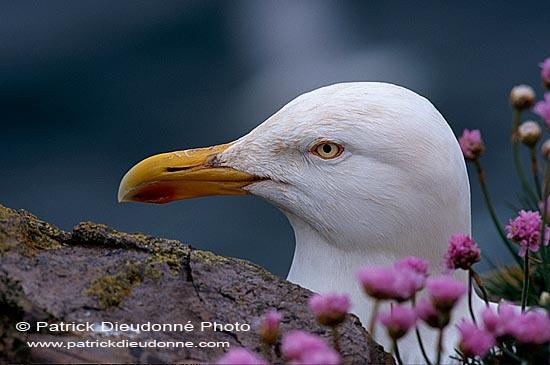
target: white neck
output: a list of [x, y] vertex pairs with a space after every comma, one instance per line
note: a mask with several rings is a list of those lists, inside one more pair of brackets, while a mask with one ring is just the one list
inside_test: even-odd
[[[366, 297], [354, 275], [360, 267], [382, 265], [389, 266], [394, 262], [402, 258], [394, 256], [391, 251], [371, 253], [359, 250], [355, 251], [345, 251], [337, 245], [329, 241], [321, 234], [298, 217], [286, 213], [294, 229], [296, 240], [296, 246], [292, 265], [287, 279], [315, 292], [348, 294], [352, 301], [352, 312], [358, 316], [366, 328], [370, 321], [375, 301]], [[458, 340], [458, 336], [455, 325], [462, 318], [470, 319], [467, 298], [463, 298], [453, 312], [453, 320], [445, 333], [445, 353], [449, 355], [453, 354]], [[415, 334], [412, 330], [407, 336], [399, 341], [401, 354], [405, 363], [424, 363]], [[437, 340], [437, 332], [431, 328], [421, 325], [421, 334], [424, 344], [432, 362], [436, 359], [435, 344]], [[378, 342], [384, 346], [387, 351], [391, 351], [391, 343], [384, 330], [381, 326], [377, 325], [374, 338]], [[484, 304], [475, 294], [473, 298], [474, 310], [477, 314]], [[454, 277], [467, 285], [467, 274], [463, 271], [457, 271]], [[389, 303], [382, 303], [380, 311], [389, 310]], [[435, 272], [441, 263], [430, 262], [432, 268]], [[422, 256], [420, 251], [417, 256]]]

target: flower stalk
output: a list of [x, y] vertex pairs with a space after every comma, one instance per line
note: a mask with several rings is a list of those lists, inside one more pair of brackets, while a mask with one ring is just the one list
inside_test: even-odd
[[489, 303], [488, 296], [486, 289], [479, 275], [475, 270], [471, 269], [470, 270], [470, 274], [473, 278], [480, 289], [482, 293], [483, 297], [484, 302], [485, 300], [486, 307], [489, 307]]
[[432, 364], [427, 355], [423, 342], [421, 338], [420, 332], [417, 324], [415, 327], [415, 331], [416, 335], [419, 345], [422, 355], [427, 365], [432, 365]]
[[538, 161], [535, 146], [531, 147], [530, 148], [531, 159], [532, 165], [532, 174], [538, 199], [541, 200], [543, 194], [540, 182], [539, 172], [538, 165]]
[[497, 217], [492, 204], [485, 182], [484, 173], [483, 169], [479, 160], [475, 160], [474, 162], [478, 176], [479, 182], [481, 187], [485, 202], [492, 220], [496, 228], [499, 235], [505, 244], [507, 248], [517, 262], [517, 263], [521, 265], [521, 260], [517, 257], [517, 253], [507, 238], [505, 233]]
[[371, 319], [369, 325], [369, 329], [368, 331], [373, 338], [374, 338], [375, 332], [375, 325], [377, 318], [380, 305], [380, 300], [378, 299], [376, 299], [374, 305]]
[[[545, 239], [545, 234], [548, 221], [548, 201], [550, 193], [549, 189], [550, 187], [550, 158], [547, 158], [546, 160], [543, 178], [543, 195], [541, 212], [542, 218], [542, 224], [540, 236], [541, 238], [541, 244]], [[543, 261], [545, 265], [550, 265], [549, 260], [548, 250], [548, 246], [542, 245], [541, 250], [541, 254]], [[550, 268], [545, 266], [542, 272], [546, 287], [550, 287]]]
[[[432, 365], [431, 361], [430, 360], [427, 355], [421, 336], [418, 325], [418, 323], [415, 323], [415, 332], [420, 349], [423, 357], [426, 362], [427, 365]], [[411, 298], [412, 305], [416, 312], [416, 295]]]
[[443, 338], [444, 328], [441, 328], [439, 331], [438, 339], [437, 344], [437, 357], [436, 364], [439, 365], [441, 364], [441, 360], [443, 349]]
[[472, 273], [470, 269], [468, 272], [468, 305], [470, 314], [472, 319], [475, 324], [477, 324], [477, 322], [473, 311], [472, 300], [473, 283], [472, 280]]
[[401, 358], [398, 346], [397, 341], [396, 339], [393, 339], [392, 344], [393, 352], [395, 356], [397, 363], [397, 364], [402, 365], [403, 363], [402, 359]]
[[[529, 272], [529, 250], [527, 250], [524, 257], [524, 277], [522, 291], [521, 308], [522, 312], [524, 312], [526, 307], [528, 295], [529, 287], [529, 281], [530, 277]], [[543, 226], [544, 228], [544, 223]]]
[[519, 108], [515, 108], [514, 110], [512, 126], [512, 139], [513, 157], [516, 170], [524, 190], [528, 196], [534, 203], [538, 200], [535, 195], [532, 191], [531, 187], [528, 182], [522, 167], [520, 156], [519, 145], [520, 138], [519, 131], [519, 126], [521, 111]]

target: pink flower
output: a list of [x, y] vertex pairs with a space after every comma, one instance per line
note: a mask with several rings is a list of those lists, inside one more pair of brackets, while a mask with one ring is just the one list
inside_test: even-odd
[[254, 364], [263, 365], [268, 365], [268, 362], [258, 357], [251, 352], [243, 348], [235, 348], [230, 350], [217, 360], [216, 364], [239, 365], [256, 365]]
[[321, 338], [301, 331], [292, 331], [285, 335], [282, 340], [281, 351], [290, 363], [298, 365], [303, 364], [320, 364], [335, 365], [340, 363], [340, 357], [338, 353], [327, 345]]
[[414, 325], [416, 320], [416, 315], [415, 311], [411, 308], [407, 306], [401, 305], [396, 305], [391, 308], [389, 312], [384, 312], [380, 313], [379, 318], [381, 323], [387, 328], [389, 336], [393, 339], [396, 340], [402, 337], [406, 334], [410, 327]]
[[429, 261], [421, 259], [414, 256], [409, 256], [393, 264], [394, 268], [401, 269], [408, 269], [424, 276], [428, 277], [430, 273], [429, 266]]
[[491, 307], [485, 308], [481, 313], [483, 323], [486, 330], [493, 334], [493, 335], [497, 340], [502, 341], [508, 338], [512, 335], [514, 323], [518, 314], [514, 307], [508, 303], [504, 302], [499, 305], [497, 314]]
[[527, 345], [533, 345], [535, 346], [544, 344], [550, 340], [550, 319], [545, 311], [541, 310], [532, 310], [532, 311], [521, 313], [520, 315], [516, 316], [511, 329], [511, 335], [520, 343]]
[[446, 313], [450, 311], [458, 300], [466, 293], [466, 286], [462, 283], [448, 277], [438, 277], [436, 278], [429, 278], [427, 281], [427, 288], [434, 306], [438, 311]]
[[538, 115], [545, 121], [546, 125], [546, 126], [550, 128], [550, 92], [546, 92], [544, 96], [544, 101], [540, 101], [536, 103], [533, 109], [533, 112]]
[[427, 260], [423, 260], [413, 256], [409, 256], [395, 263], [394, 263], [393, 267], [398, 270], [404, 270], [408, 271], [411, 276], [411, 280], [414, 284], [415, 291], [418, 291], [424, 288], [426, 280], [430, 272], [429, 268], [429, 264]]
[[550, 341], [550, 319], [545, 311], [541, 310], [533, 310], [521, 313], [515, 309], [513, 305], [506, 303], [499, 304], [498, 313], [489, 308], [483, 309], [482, 316], [483, 324], [488, 331], [492, 333], [494, 337], [501, 341], [511, 338], [515, 339], [520, 343], [526, 345], [540, 345]]
[[[540, 246], [540, 235], [542, 223], [542, 220], [539, 212], [527, 211], [521, 210], [518, 217], [514, 219], [510, 219], [509, 224], [504, 228], [508, 231], [507, 238], [520, 244], [521, 248], [518, 254], [523, 257], [528, 249], [534, 252], [538, 251]], [[547, 247], [550, 233], [550, 229], [546, 226], [545, 231], [544, 245]]]
[[314, 294], [309, 300], [309, 305], [319, 323], [320, 323], [326, 326], [336, 326], [344, 321], [350, 308], [350, 300], [347, 295], [329, 294]]
[[279, 328], [282, 317], [282, 314], [281, 314], [275, 310], [269, 310], [264, 317], [260, 325], [259, 332], [260, 337], [263, 342], [269, 345], [273, 345], [276, 343], [279, 332]]
[[450, 236], [450, 238], [447, 251], [444, 256], [444, 263], [447, 269], [453, 270], [458, 269], [469, 270], [472, 265], [480, 260], [480, 251], [478, 247], [470, 237], [463, 233], [459, 233]]
[[431, 327], [436, 328], [443, 328], [449, 323], [450, 317], [444, 315], [440, 315], [439, 311], [434, 307], [431, 301], [427, 298], [422, 298], [416, 303], [415, 310], [417, 317], [423, 321]]
[[541, 79], [542, 77], [543, 82], [547, 88], [550, 86], [550, 58], [546, 58], [543, 62], [538, 65], [541, 67]]
[[484, 150], [484, 145], [482, 140], [481, 135], [479, 130], [474, 130], [470, 131], [467, 129], [465, 129], [462, 136], [458, 138], [459, 144], [464, 156], [468, 160], [475, 160], [480, 157]]
[[464, 321], [457, 325], [461, 338], [459, 348], [466, 357], [480, 356], [482, 359], [495, 344], [495, 339], [492, 334], [483, 329], [479, 328], [476, 324]]
[[370, 296], [377, 299], [394, 299], [400, 301], [404, 301], [409, 299], [415, 294], [417, 285], [416, 280], [417, 278], [413, 276], [406, 270], [400, 270], [393, 268], [379, 266], [362, 268], [358, 271], [356, 275], [366, 293]]

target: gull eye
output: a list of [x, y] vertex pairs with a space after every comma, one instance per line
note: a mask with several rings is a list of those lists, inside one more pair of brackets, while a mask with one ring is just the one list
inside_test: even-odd
[[312, 147], [310, 151], [315, 155], [321, 158], [326, 159], [333, 159], [340, 156], [344, 150], [343, 146], [336, 143], [324, 141], [318, 143]]

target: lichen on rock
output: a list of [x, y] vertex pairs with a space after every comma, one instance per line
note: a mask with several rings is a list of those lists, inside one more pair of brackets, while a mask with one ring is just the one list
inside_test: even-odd
[[[81, 342], [102, 339], [95, 333], [53, 333], [16, 332], [13, 327], [18, 321], [59, 323], [76, 322], [100, 323], [107, 321], [127, 324], [150, 323], [192, 323], [197, 325], [204, 321], [223, 323], [253, 323], [269, 309], [276, 308], [284, 315], [281, 331], [302, 330], [318, 334], [330, 340], [331, 333], [316, 323], [306, 304], [311, 292], [271, 274], [259, 266], [243, 260], [225, 257], [195, 249], [178, 241], [153, 237], [138, 233], [130, 234], [117, 231], [104, 225], [89, 222], [81, 223], [71, 232], [64, 232], [24, 211], [16, 211], [0, 206], [0, 321], [0, 363], [62, 362], [77, 363], [211, 363], [228, 349], [221, 347], [111, 349], [99, 348], [29, 348], [25, 341], [40, 341]], [[371, 339], [355, 316], [351, 316], [340, 328], [342, 354], [345, 363], [393, 363], [392, 357]], [[261, 348], [255, 332], [230, 332], [196, 331], [192, 333], [162, 332], [142, 332], [137, 335], [141, 341], [222, 341], [232, 347], [246, 347], [259, 352]], [[135, 340], [136, 333], [113, 333], [111, 340]], [[283, 363], [281, 358], [274, 363]]]
[[109, 275], [101, 276], [92, 280], [89, 287], [81, 292], [86, 296], [92, 296], [98, 299], [98, 303], [100, 308], [105, 310], [120, 306], [123, 302], [124, 298], [131, 294], [132, 287], [140, 285], [142, 281], [143, 275], [141, 267], [142, 266], [141, 262], [136, 262], [128, 261], [122, 271], [114, 275]]

